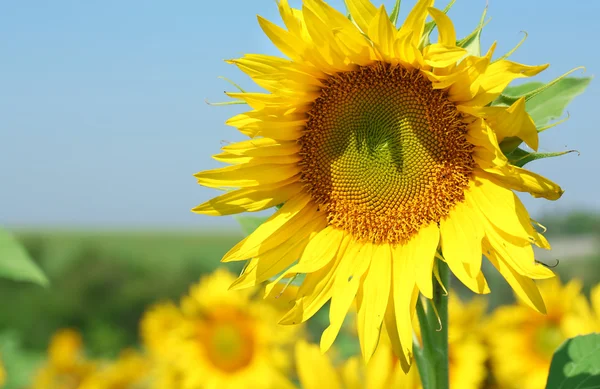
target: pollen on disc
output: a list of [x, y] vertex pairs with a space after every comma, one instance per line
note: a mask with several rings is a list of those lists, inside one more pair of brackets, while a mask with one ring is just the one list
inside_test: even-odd
[[464, 201], [464, 193], [473, 170], [472, 146], [465, 137], [466, 127], [459, 112], [442, 91], [433, 89], [431, 83], [417, 70], [408, 70], [402, 67], [379, 62], [353, 71], [335, 74], [323, 81], [324, 86], [309, 112], [304, 134], [300, 139], [301, 153], [302, 179], [313, 198], [327, 215], [330, 224], [351, 233], [358, 240], [394, 244], [406, 242], [425, 225], [442, 220], [457, 203]]

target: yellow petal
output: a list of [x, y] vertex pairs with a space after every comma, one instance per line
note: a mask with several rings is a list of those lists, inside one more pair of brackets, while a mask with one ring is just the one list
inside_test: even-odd
[[311, 317], [331, 298], [333, 286], [336, 276], [339, 264], [343, 257], [349, 242], [351, 236], [345, 236], [339, 246], [335, 251], [334, 258], [323, 267], [314, 272], [307, 275], [298, 291], [294, 307], [280, 320], [280, 324], [295, 324], [303, 322], [307, 320]]
[[480, 174], [496, 182], [500, 185], [506, 186], [512, 189], [523, 192], [528, 192], [534, 197], [541, 197], [550, 200], [556, 200], [560, 198], [564, 192], [561, 187], [552, 181], [542, 176], [522, 168], [510, 165], [502, 168], [492, 169], [487, 169]]
[[471, 182], [470, 188], [466, 195], [467, 204], [476, 212], [472, 215], [479, 216], [480, 222], [489, 222], [494, 226], [508, 234], [519, 238], [525, 241], [529, 241], [530, 235], [517, 216], [517, 211], [516, 196], [511, 190], [501, 186], [483, 177], [478, 177]]
[[302, 54], [305, 44], [299, 37], [265, 19], [258, 15], [258, 22], [264, 32], [280, 51], [291, 59], [298, 62], [302, 62]]
[[430, 6], [427, 10], [434, 20], [436, 24], [438, 31], [438, 43], [447, 46], [456, 46], [456, 34], [454, 26], [450, 18], [443, 12]]
[[434, 0], [419, 0], [417, 3], [409, 13], [402, 26], [399, 31], [399, 37], [412, 32], [412, 37], [410, 43], [415, 47], [419, 46], [424, 30], [425, 21], [427, 17], [429, 7], [433, 6]]
[[293, 238], [293, 234], [314, 219], [325, 217], [317, 212], [317, 206], [311, 203], [311, 197], [307, 194], [302, 193], [288, 201], [273, 215], [262, 224], [252, 233], [232, 248], [223, 258], [222, 262], [236, 261], [243, 260], [258, 256], [260, 253], [264, 253]]
[[282, 156], [296, 154], [301, 150], [301, 146], [295, 141], [285, 141], [268, 138], [259, 138], [233, 143], [223, 147], [221, 149], [230, 154], [253, 157]]
[[376, 16], [371, 21], [368, 31], [369, 36], [381, 54], [384, 60], [388, 60], [394, 56], [395, 30], [385, 10], [383, 4], [378, 10]]
[[546, 308], [542, 297], [534, 281], [517, 273], [513, 268], [497, 258], [496, 254], [491, 250], [487, 257], [509, 284], [519, 298], [529, 306], [539, 312], [546, 313]]
[[357, 242], [350, 242], [343, 259], [339, 266], [338, 273], [334, 282], [329, 315], [330, 321], [330, 325], [324, 331], [322, 335], [320, 344], [322, 352], [326, 351], [330, 348], [338, 334], [348, 311], [356, 295], [363, 276], [370, 264], [372, 245], [367, 245]]
[[479, 212], [470, 208], [468, 204], [464, 203], [458, 203], [450, 213], [448, 217], [440, 222], [440, 227], [442, 250], [444, 258], [450, 263], [458, 264], [462, 262], [465, 266], [469, 275], [475, 279], [480, 272], [482, 260], [482, 240], [484, 235], [484, 231], [477, 215], [473, 215], [473, 212]]
[[[384, 328], [390, 341], [393, 352], [397, 356], [402, 368], [404, 372], [408, 372], [412, 361], [406, 357], [400, 336], [398, 325], [396, 321], [396, 312], [394, 298], [394, 288], [393, 283], [397, 281], [392, 279], [392, 285], [388, 302], [388, 306], [384, 318]], [[409, 309], [413, 309], [415, 307], [411, 302]], [[371, 363], [373, 366], [376, 362], [372, 360]], [[414, 288], [417, 294], [418, 296], [418, 289]], [[385, 388], [385, 386], [381, 386], [381, 388]], [[378, 352], [374, 354], [377, 356]]]
[[405, 361], [410, 361], [412, 358], [412, 336], [413, 332], [412, 323], [412, 317], [411, 313], [414, 309], [413, 299], [415, 292], [418, 292], [414, 277], [414, 272], [407, 256], [405, 255], [403, 246], [399, 245], [392, 251], [393, 261], [392, 272], [393, 276], [393, 296], [394, 302], [395, 320], [402, 349], [402, 353], [400, 354]]
[[257, 257], [252, 259], [245, 268], [241, 276], [232, 284], [230, 288], [235, 290], [257, 285], [277, 275], [292, 265], [301, 255], [307, 245], [310, 238], [314, 236], [326, 226], [327, 222], [325, 218], [315, 218], [303, 226], [294, 233], [294, 238], [267, 251], [262, 253]]
[[391, 250], [388, 244], [376, 245], [373, 254], [373, 259], [365, 277], [362, 287], [363, 291], [363, 298], [358, 309], [358, 319], [362, 324], [362, 335], [359, 333], [364, 358], [367, 363], [374, 352], [378, 344], [384, 317], [387, 306], [390, 293], [392, 262]]
[[300, 167], [296, 164], [256, 164], [242, 164], [196, 173], [195, 176], [199, 184], [209, 187], [217, 188], [224, 187], [238, 187], [242, 188], [263, 185], [269, 185], [284, 181], [300, 173]]
[[500, 95], [501, 92], [514, 80], [518, 78], [529, 77], [533, 76], [546, 69], [549, 65], [532, 66], [524, 65], [505, 60], [499, 60], [489, 65], [486, 70], [477, 80], [479, 87], [478, 93], [469, 101], [464, 103], [465, 105], [476, 106], [483, 106], [488, 104]]
[[196, 213], [214, 216], [230, 215], [245, 212], [252, 212], [259, 211], [273, 207], [284, 202], [298, 194], [303, 190], [303, 186], [296, 178], [292, 178], [281, 183], [257, 187], [246, 188], [235, 190], [214, 198], [194, 208], [192, 211]]
[[468, 52], [464, 49], [456, 46], [452, 47], [446, 46], [436, 43], [434, 43], [425, 47], [423, 51], [423, 59], [424, 63], [435, 68], [440, 68], [455, 64], [461, 60], [466, 54]]
[[416, 283], [423, 294], [429, 298], [433, 298], [432, 273], [435, 254], [439, 244], [440, 238], [440, 232], [437, 224], [433, 223], [423, 228], [410, 241], [405, 244], [402, 252], [406, 260], [410, 262], [414, 271]]
[[376, 15], [378, 9], [372, 4], [370, 0], [345, 0], [349, 11], [352, 18], [364, 33], [367, 33], [372, 20]]

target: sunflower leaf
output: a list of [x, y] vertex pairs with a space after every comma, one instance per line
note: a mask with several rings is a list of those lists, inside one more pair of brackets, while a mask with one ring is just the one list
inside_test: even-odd
[[528, 163], [535, 160], [556, 157], [575, 152], [579, 154], [578, 150], [571, 150], [560, 152], [553, 152], [543, 153], [529, 152], [520, 148], [517, 148], [507, 155], [510, 163], [515, 166], [522, 167]]
[[0, 277], [20, 281], [32, 282], [44, 286], [48, 286], [49, 282], [45, 275], [35, 262], [30, 258], [27, 252], [17, 240], [6, 230], [0, 229]]
[[478, 27], [466, 37], [461, 40], [457, 41], [457, 46], [461, 47], [467, 50], [468, 55], [477, 56], [481, 56], [481, 45], [480, 43], [481, 33], [486, 23], [485, 18], [487, 14], [488, 6], [487, 8], [487, 4], [482, 14]]
[[268, 219], [268, 217], [248, 216], [234, 216], [235, 220], [239, 223], [243, 231], [246, 235], [250, 235], [252, 233], [261, 225]]
[[596, 333], [572, 338], [563, 343], [554, 354], [551, 364], [546, 389], [571, 388], [596, 388], [600, 387], [600, 334]]
[[491, 105], [510, 106], [520, 98], [525, 96], [526, 102], [526, 109], [539, 129], [545, 126], [550, 122], [562, 116], [567, 106], [575, 97], [584, 92], [591, 81], [591, 77], [577, 78], [569, 77], [565, 77], [566, 74], [546, 84], [538, 82], [533, 82], [524, 84], [514, 87], [508, 87], [503, 92]]
[[390, 19], [391, 23], [395, 26], [397, 25], [400, 9], [401, 4], [401, 0], [396, 0], [396, 1], [391, 14], [390, 15]]

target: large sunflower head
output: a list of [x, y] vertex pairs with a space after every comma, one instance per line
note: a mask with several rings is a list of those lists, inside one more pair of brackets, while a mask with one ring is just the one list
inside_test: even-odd
[[[144, 320], [143, 329], [145, 341], [155, 357], [157, 368], [156, 375], [166, 381], [177, 380], [183, 388], [207, 387], [214, 388], [254, 387], [259, 388], [272, 388], [284, 380], [286, 370], [291, 366], [292, 345], [297, 338], [300, 328], [279, 326], [275, 323], [282, 311], [272, 304], [255, 297], [259, 291], [250, 289], [232, 292], [227, 290], [236, 277], [224, 270], [218, 270], [191, 288], [189, 295], [184, 297], [179, 308], [169, 305], [162, 305], [148, 312]], [[159, 328], [163, 328], [161, 341], [151, 340], [159, 334]]]
[[[550, 278], [554, 273], [535, 263], [531, 244], [549, 248], [547, 241], [532, 227], [528, 214], [513, 189], [555, 201], [563, 191], [544, 177], [510, 164], [499, 144], [522, 140], [535, 150], [539, 136], [522, 97], [509, 106], [489, 106], [512, 80], [541, 73], [548, 65], [529, 66], [494, 57], [495, 44], [483, 55], [458, 45], [453, 23], [445, 13], [433, 7], [433, 0], [419, 0], [400, 27], [394, 25], [384, 6], [377, 7], [368, 0], [347, 0], [350, 19], [321, 0], [304, 0], [301, 9], [292, 9], [286, 0], [277, 3], [285, 28], [259, 17], [261, 28], [287, 58], [253, 54], [229, 61], [249, 75], [267, 93], [228, 93], [232, 97], [248, 104], [252, 110], [233, 117], [227, 122], [251, 139], [223, 147], [223, 152], [214, 158], [232, 165], [196, 174], [199, 183], [209, 187], [231, 187], [230, 191], [195, 208], [196, 213], [219, 215], [262, 210], [282, 204], [272, 217], [225, 255], [224, 261], [251, 260], [235, 286], [241, 288], [269, 280], [273, 283], [301, 274], [306, 276], [296, 295], [295, 304], [281, 322], [288, 325], [305, 321], [331, 299], [330, 326], [324, 333], [320, 344], [325, 350], [333, 343], [352, 301], [358, 304], [358, 328], [362, 352], [367, 359], [374, 353], [384, 321], [394, 349], [406, 369], [411, 362], [413, 306], [419, 293], [432, 298], [432, 273], [436, 271], [436, 257], [446, 262], [456, 277], [476, 293], [490, 292], [481, 268], [482, 253], [491, 261], [524, 301], [533, 308], [544, 312], [544, 305], [533, 279]], [[437, 41], [431, 44], [429, 37], [434, 24], [438, 27]]]
[[543, 387], [546, 382], [552, 357], [556, 349], [567, 339], [577, 336], [600, 331], [600, 285], [592, 290], [592, 307], [581, 291], [582, 286], [579, 281], [573, 280], [563, 285], [557, 279], [547, 280], [540, 284], [540, 290], [549, 307], [546, 315], [541, 315], [520, 304], [498, 308], [490, 319], [487, 330], [492, 369], [495, 378], [500, 387], [507, 388], [531, 389]]

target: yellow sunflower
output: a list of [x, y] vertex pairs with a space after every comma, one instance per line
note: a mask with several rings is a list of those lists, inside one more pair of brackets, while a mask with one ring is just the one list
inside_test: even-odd
[[[292, 308], [281, 320], [282, 325], [304, 322], [331, 299], [330, 324], [320, 340], [323, 351], [331, 347], [351, 303], [357, 300], [359, 337], [363, 356], [368, 360], [375, 351], [384, 321], [393, 347], [405, 369], [409, 367], [412, 350], [412, 317], [418, 292], [432, 299], [432, 273], [436, 271], [438, 250], [454, 274], [475, 293], [490, 292], [481, 270], [482, 252], [530, 306], [543, 313], [545, 306], [533, 280], [552, 277], [554, 273], [534, 261], [532, 244], [549, 249], [548, 242], [533, 229], [527, 211], [512, 190], [528, 192], [535, 196], [555, 200], [561, 196], [562, 188], [543, 177], [510, 164], [498, 145], [506, 138], [520, 138], [535, 150], [538, 145], [538, 134], [521, 98], [510, 107], [488, 107], [512, 80], [538, 74], [549, 65], [529, 66], [493, 57], [495, 44], [481, 57], [457, 46], [454, 25], [444, 12], [432, 8], [434, 0], [419, 0], [399, 29], [394, 26], [383, 6], [378, 8], [368, 0], [346, 0], [352, 20], [320, 0], [304, 0], [302, 9], [292, 9], [286, 0], [279, 0], [278, 7], [286, 29], [259, 17], [259, 23], [273, 43], [289, 58], [252, 54], [231, 61], [268, 93], [227, 93], [232, 97], [248, 104], [252, 109], [227, 121], [251, 139], [223, 147], [223, 152], [214, 158], [232, 165], [195, 174], [200, 184], [216, 188], [235, 188], [193, 209], [199, 214], [223, 215], [262, 210], [282, 204], [275, 214], [225, 255], [223, 262], [250, 260], [234, 287], [243, 288], [269, 280], [273, 283], [298, 275], [305, 275]], [[425, 22], [430, 15], [438, 26], [438, 42], [428, 43]]]
[[495, 379], [501, 388], [535, 389], [544, 387], [546, 382], [553, 352], [568, 338], [593, 332], [600, 331], [600, 285], [592, 291], [593, 310], [581, 291], [581, 283], [574, 279], [563, 286], [557, 278], [540, 283], [540, 288], [543, 298], [548, 304], [548, 311], [546, 315], [541, 315], [522, 305], [505, 306], [497, 309], [490, 319], [487, 331], [492, 370]]
[[150, 368], [148, 359], [133, 350], [124, 350], [117, 361], [101, 368], [95, 373], [86, 378], [77, 389], [131, 389], [138, 388], [147, 382]]
[[53, 335], [48, 350], [48, 361], [39, 371], [34, 380], [32, 387], [34, 389], [77, 389], [83, 381], [92, 375], [97, 369], [96, 364], [86, 359], [83, 354], [83, 344], [81, 336], [77, 331], [70, 329], [62, 329]]
[[218, 270], [191, 288], [189, 295], [182, 299], [181, 306], [174, 311], [174, 306], [164, 305], [151, 310], [145, 317], [142, 326], [143, 337], [157, 364], [157, 375], [165, 384], [177, 381], [180, 388], [236, 388], [240, 387], [265, 388], [275, 388], [285, 383], [285, 376], [291, 365], [292, 346], [296, 339], [300, 328], [276, 325], [276, 319], [283, 313], [280, 309], [257, 296], [258, 290], [247, 289], [234, 292], [227, 290], [236, 277], [224, 270]]

